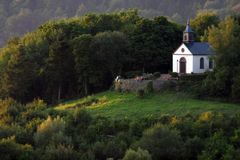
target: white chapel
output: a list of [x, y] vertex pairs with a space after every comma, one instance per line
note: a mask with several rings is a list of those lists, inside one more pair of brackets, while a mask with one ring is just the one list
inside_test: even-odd
[[186, 28], [184, 32], [183, 33], [183, 42], [180, 46], [173, 54], [173, 72], [181, 73], [182, 74], [199, 73], [203, 73], [205, 72], [213, 69], [213, 61], [209, 58], [211, 57], [213, 53], [212, 53], [210, 45], [206, 42], [194, 42], [194, 34], [190, 26], [190, 24], [189, 20], [188, 20]]

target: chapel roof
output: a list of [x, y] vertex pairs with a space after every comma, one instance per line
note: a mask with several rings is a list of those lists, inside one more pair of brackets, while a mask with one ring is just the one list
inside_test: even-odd
[[183, 32], [192, 33], [193, 33], [193, 29], [192, 31], [190, 24], [190, 19], [188, 19], [185, 31]]
[[205, 42], [192, 42], [194, 43], [185, 44], [190, 51], [193, 55], [212, 55], [213, 53], [211, 50], [211, 45], [210, 47], [209, 43]]

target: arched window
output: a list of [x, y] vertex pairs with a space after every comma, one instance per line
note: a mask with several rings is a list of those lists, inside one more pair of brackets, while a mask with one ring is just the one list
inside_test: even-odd
[[184, 36], [184, 40], [187, 41], [188, 39], [186, 33]]
[[200, 69], [204, 69], [204, 58], [200, 58]]
[[213, 62], [210, 58], [209, 63], [209, 69], [213, 69]]

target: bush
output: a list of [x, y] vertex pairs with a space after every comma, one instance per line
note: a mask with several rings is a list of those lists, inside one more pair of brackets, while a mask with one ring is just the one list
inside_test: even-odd
[[182, 139], [178, 131], [176, 130], [171, 130], [167, 127], [160, 124], [156, 124], [156, 125], [145, 131], [143, 136], [137, 144], [137, 146], [143, 149], [147, 150], [151, 153], [153, 160], [166, 159], [171, 160], [175, 160], [182, 159], [183, 143]]
[[20, 129], [20, 127], [16, 125], [14, 125], [8, 126], [10, 125], [1, 124], [0, 127], [0, 139], [10, 137], [16, 134]]
[[206, 79], [208, 74], [190, 74], [192, 75], [186, 74], [188, 75], [182, 75], [178, 78], [180, 78], [180, 81], [184, 81], [197, 82], [202, 81]]
[[154, 91], [153, 86], [153, 81], [151, 81], [147, 83], [146, 89], [146, 93], [152, 93]]
[[231, 96], [234, 101], [239, 102], [240, 102], [240, 76], [238, 75], [234, 78], [233, 83], [233, 84], [231, 88], [232, 88], [232, 95]]
[[196, 155], [199, 155], [203, 149], [204, 148], [204, 144], [203, 140], [198, 137], [193, 137], [195, 138], [188, 138], [186, 141], [184, 146], [185, 148], [184, 158], [187, 159], [196, 159]]
[[16, 137], [8, 137], [10, 138], [2, 139], [0, 141], [0, 156], [2, 160], [9, 160], [22, 159], [26, 159], [31, 160], [35, 159], [34, 157], [34, 153], [33, 149], [31, 145], [23, 145], [16, 143], [15, 138]]
[[43, 119], [47, 118], [47, 114], [46, 110], [47, 108], [47, 104], [43, 102], [45, 101], [39, 99], [35, 99], [33, 102], [26, 104], [25, 109], [25, 111], [21, 113], [19, 117], [19, 121], [23, 122], [21, 123], [26, 123], [34, 119]]
[[82, 103], [78, 104], [77, 107], [81, 107], [90, 106], [93, 104], [98, 103], [99, 100], [95, 97], [93, 96], [89, 96], [85, 98]]
[[152, 75], [156, 78], [157, 78], [161, 77], [161, 73], [160, 72], [156, 72]]
[[137, 95], [139, 98], [143, 98], [145, 93], [146, 92], [142, 89], [138, 89], [140, 90], [137, 90]]
[[170, 75], [174, 78], [178, 78], [179, 77], [177, 72], [170, 72]]
[[60, 144], [56, 146], [48, 146], [45, 151], [44, 156], [43, 154], [42, 159], [47, 160], [76, 160], [80, 159], [80, 157], [76, 151], [75, 152], [72, 146], [65, 146]]
[[238, 128], [234, 130], [234, 134], [231, 138], [231, 141], [234, 145], [235, 146], [239, 148], [240, 148], [240, 128]]
[[131, 149], [127, 150], [127, 151], [123, 159], [124, 160], [151, 160], [151, 156], [147, 150], [143, 150], [140, 148], [139, 147], [137, 151]]
[[114, 141], [110, 141], [105, 145], [104, 150], [104, 152], [107, 158], [119, 159], [123, 157], [125, 152], [127, 148], [126, 142], [125, 144], [123, 141], [118, 141], [112, 140]]
[[96, 142], [93, 146], [93, 152], [95, 159], [106, 159], [107, 157], [105, 155], [103, 151], [104, 151], [105, 144], [102, 142]]
[[72, 125], [77, 125], [81, 124], [85, 126], [88, 126], [90, 123], [92, 119], [91, 115], [84, 109], [78, 109], [80, 108], [76, 109], [75, 108], [72, 119], [74, 124]]
[[143, 72], [142, 74], [142, 71], [130, 71], [125, 73], [126, 78], [134, 78], [138, 76], [142, 76]]
[[38, 126], [37, 131], [34, 136], [34, 139], [37, 145], [42, 147], [46, 146], [51, 143], [55, 143], [53, 144], [60, 143], [69, 143], [69, 139], [64, 135], [65, 127], [65, 122], [62, 118], [58, 117], [53, 119], [50, 117], [47, 118], [47, 119]]
[[22, 112], [24, 108], [24, 106], [18, 103], [18, 102], [11, 98], [8, 98], [4, 100], [0, 100], [0, 118], [2, 122], [10, 124], [11, 123], [16, 119], [20, 112]]
[[86, 130], [90, 124], [92, 120], [92, 119], [91, 115], [84, 109], [82, 108], [79, 108], [75, 109], [73, 113], [68, 116], [67, 121], [68, 119], [67, 124], [67, 131], [66, 129], [67, 134], [72, 135], [70, 134], [77, 133], [77, 135], [81, 134], [82, 135], [85, 131], [86, 133]]
[[197, 158], [200, 160], [213, 159], [222, 159], [227, 150], [230, 146], [227, 141], [226, 137], [224, 137], [222, 132], [216, 132], [213, 136], [209, 138], [205, 145], [205, 148], [201, 155]]
[[26, 107], [29, 111], [29, 109], [34, 110], [44, 110], [47, 108], [47, 104], [42, 100], [40, 99], [35, 99], [30, 103], [26, 104]]

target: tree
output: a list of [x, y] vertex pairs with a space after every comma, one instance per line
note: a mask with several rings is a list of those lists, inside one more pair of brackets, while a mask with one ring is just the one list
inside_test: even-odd
[[199, 12], [196, 17], [196, 18], [191, 21], [191, 25], [195, 31], [197, 37], [196, 37], [198, 41], [202, 36], [203, 41], [204, 39], [203, 35], [204, 36], [206, 37], [207, 36], [207, 32], [208, 28], [213, 26], [217, 26], [220, 21], [219, 18], [216, 13], [212, 12]]
[[37, 146], [42, 147], [44, 148], [50, 144], [52, 145], [65, 144], [69, 145], [69, 144], [71, 140], [67, 137], [64, 135], [65, 131], [65, 122], [62, 118], [58, 117], [53, 119], [50, 117], [48, 117], [47, 120], [43, 121], [37, 128], [37, 131], [34, 136], [34, 139]]
[[75, 63], [76, 63], [75, 67], [78, 74], [78, 84], [79, 90], [84, 92], [84, 95], [88, 95], [91, 92], [96, 92], [94, 91], [105, 89], [111, 85], [113, 78], [117, 75], [121, 74], [123, 68], [126, 61], [126, 57], [128, 50], [128, 42], [126, 37], [123, 33], [114, 31], [115, 32], [105, 32], [99, 33], [95, 36], [90, 36], [92, 35], [86, 34], [82, 35], [74, 39], [72, 44], [73, 48], [73, 52], [75, 57]]
[[143, 150], [140, 148], [139, 147], [137, 151], [131, 149], [127, 150], [127, 151], [123, 159], [124, 160], [151, 160], [151, 156], [147, 150]]
[[111, 76], [115, 77], [117, 75], [121, 74], [125, 63], [126, 63], [126, 56], [128, 52], [128, 42], [127, 37], [123, 33], [116, 31], [112, 32], [105, 32], [97, 34], [94, 38], [93, 45], [93, 47], [96, 52], [96, 56], [97, 64], [99, 64], [100, 65], [98, 67], [102, 66], [102, 67], [107, 69], [111, 74]]
[[174, 160], [182, 158], [183, 142], [179, 133], [177, 130], [171, 130], [167, 127], [160, 124], [156, 124], [151, 128], [145, 131], [143, 136], [137, 144], [137, 146], [149, 151], [152, 156], [153, 160], [162, 159]]
[[215, 96], [233, 98], [231, 99], [235, 100], [239, 99], [239, 95], [235, 93], [240, 89], [236, 85], [239, 84], [238, 80], [239, 80], [238, 76], [240, 56], [240, 48], [239, 44], [240, 40], [240, 27], [239, 23], [232, 18], [230, 16], [220, 23], [218, 27], [213, 27], [209, 29], [209, 33], [208, 40], [214, 50], [215, 54], [213, 57], [215, 65], [214, 72], [209, 74], [209, 75], [203, 84], [203, 88], [210, 90], [207, 95]]
[[23, 145], [16, 143], [15, 137], [11, 137], [7, 138], [4, 138], [0, 140], [0, 148], [1, 152], [0, 153], [0, 157], [5, 160], [24, 159], [34, 160], [37, 157], [34, 157], [34, 153], [33, 149], [31, 145]]
[[67, 146], [60, 144], [56, 146], [48, 146], [46, 150], [45, 151], [44, 155], [40, 156], [43, 158], [41, 159], [50, 160], [68, 160], [66, 159], [76, 160], [80, 158], [78, 153], [76, 152], [72, 146]]
[[132, 60], [129, 65], [130, 69], [141, 70], [144, 72], [167, 72], [171, 69], [172, 54], [176, 48], [182, 41], [182, 31], [181, 27], [175, 24], [170, 22], [164, 17], [157, 17], [152, 20], [148, 19], [141, 19], [137, 21], [135, 26], [133, 30], [128, 35], [131, 46], [130, 57]]
[[198, 158], [199, 160], [203, 160], [210, 159], [208, 160], [217, 159], [222, 159], [224, 155], [227, 151], [228, 148], [231, 147], [227, 142], [227, 141], [226, 137], [224, 137], [222, 132], [217, 132], [211, 137], [209, 139], [206, 143], [205, 145], [205, 149], [203, 150], [201, 155], [198, 156]]
[[79, 85], [78, 86], [80, 91], [83, 87], [84, 93], [84, 95], [88, 95], [89, 93], [89, 84], [90, 78], [92, 74], [94, 71], [93, 64], [94, 66], [93, 57], [94, 55], [93, 50], [91, 45], [92, 45], [93, 38], [91, 35], [87, 34], [84, 34], [78, 37], [73, 40], [73, 53], [75, 57], [75, 61], [76, 65], [75, 66], [78, 76], [78, 81]]
[[47, 79], [47, 93], [50, 99], [51, 96], [51, 102], [60, 102], [60, 100], [64, 97], [65, 97], [70, 85], [71, 81], [72, 75], [74, 72], [74, 61], [72, 53], [70, 52], [67, 40], [66, 33], [61, 29], [55, 29], [51, 31], [50, 40], [49, 51], [46, 65], [44, 70], [46, 81]]
[[36, 66], [34, 62], [30, 56], [25, 54], [25, 48], [22, 44], [17, 44], [16, 48], [13, 51], [8, 61], [6, 68], [4, 68], [2, 78], [2, 93], [3, 91], [5, 97], [11, 97], [19, 101], [25, 102], [31, 99], [32, 97], [28, 94], [31, 87], [33, 87], [35, 79], [36, 73], [35, 75], [36, 70]]

